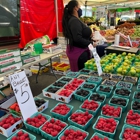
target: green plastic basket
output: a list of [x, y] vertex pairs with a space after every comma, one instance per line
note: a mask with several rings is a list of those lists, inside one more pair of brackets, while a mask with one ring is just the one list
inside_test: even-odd
[[[116, 86], [118, 88], [125, 88], [132, 89], [133, 85], [132, 83], [121, 81], [119, 81]], [[129, 87], [126, 87], [123, 85], [128, 84], [129, 84]]]
[[107, 117], [99, 116], [94, 124], [92, 128], [93, 128], [94, 131], [106, 136], [110, 138], [113, 138], [116, 132], [118, 124], [119, 124], [119, 121], [117, 120], [115, 120], [117, 123], [116, 129], [115, 129], [114, 133], [112, 133], [100, 130], [96, 128], [96, 124], [97, 124], [99, 119], [101, 118], [108, 119]]
[[137, 90], [140, 91], [140, 82], [137, 86]]
[[67, 73], [66, 76], [67, 77], [75, 78], [78, 77], [80, 73], [78, 72], [71, 72], [71, 71]]
[[[105, 104], [105, 101], [106, 101], [106, 95], [105, 94], [102, 94], [100, 96], [104, 96], [104, 100], [102, 102], [101, 101], [96, 101], [101, 103], [101, 107]], [[96, 94], [96, 93], [93, 93], [88, 97], [88, 100], [92, 100], [90, 98], [93, 94]], [[97, 93], [98, 94], [98, 93]], [[95, 100], [94, 101], [95, 101]]]
[[98, 85], [101, 84], [102, 80], [102, 78], [101, 77], [91, 76], [87, 79], [87, 82], [92, 83], [94, 83]]
[[[130, 112], [128, 112], [125, 118], [124, 123], [125, 124], [130, 125], [134, 127], [139, 127], [140, 129], [140, 126], [127, 123], [126, 119], [127, 120], [128, 113]], [[139, 114], [140, 114], [140, 113], [139, 112]]]
[[[74, 92], [74, 97], [76, 100], [79, 100], [79, 101], [85, 101], [90, 96], [92, 92], [88, 90], [86, 90], [87, 91], [90, 93], [87, 96], [84, 97], [84, 96], [80, 96], [80, 95], [76, 94], [77, 91], [79, 91], [83, 88], [81, 88], [80, 89]], [[85, 89], [84, 90], [85, 90]]]
[[[73, 78], [68, 77], [64, 76], [62, 77], [61, 78], [56, 81], [59, 81], [69, 83]], [[70, 81], [66, 81], [65, 78], [69, 80]]]
[[[115, 96], [127, 98], [129, 99], [131, 95], [131, 90], [126, 88], [117, 88], [113, 91], [115, 92], [113, 93]], [[117, 89], [125, 89], [130, 91], [130, 92], [129, 96], [126, 96], [118, 94], [116, 92]]]
[[140, 100], [140, 99], [135, 98], [135, 95], [140, 92], [140, 91], [135, 91], [133, 95], [132, 100]]
[[[107, 96], [105, 97], [110, 97], [113, 90], [113, 86], [100, 85], [100, 86], [97, 87], [96, 92], [100, 94], [105, 94]], [[110, 92], [99, 91], [101, 90], [99, 89], [100, 87], [101, 86], [105, 87], [103, 88], [110, 87], [111, 91], [110, 89]]]
[[89, 75], [89, 74], [91, 71], [91, 70], [83, 68], [82, 70], [81, 68], [80, 72], [79, 70], [80, 74]]
[[[120, 115], [119, 117], [110, 116], [106, 115], [104, 115], [102, 109], [101, 112], [101, 116], [103, 116], [109, 118], [113, 118], [117, 120], [120, 120], [122, 116], [122, 108], [120, 107], [121, 108]], [[118, 108], [116, 107], [112, 106], [115, 108]]]
[[136, 127], [130, 125], [124, 124], [121, 132], [119, 136], [119, 140], [123, 140], [123, 134], [126, 128], [130, 128], [136, 130], [140, 130], [140, 128]]
[[[33, 126], [29, 124], [25, 121], [24, 120], [24, 124], [26, 128], [38, 134], [40, 134], [39, 128]], [[38, 112], [37, 112], [30, 117], [31, 118], [32, 118], [38, 115], [39, 114], [44, 115], [42, 116], [46, 117], [47, 121], [49, 121], [51, 117], [48, 115]], [[41, 126], [40, 125], [40, 127], [41, 127]]]
[[[115, 107], [118, 106], [120, 106], [122, 108], [122, 112], [124, 112], [128, 105], [129, 101], [129, 99], [116, 96], [113, 95], [112, 97], [109, 101], [109, 104]], [[121, 98], [126, 100], [126, 106], [115, 104], [111, 103], [111, 100], [113, 98]]]
[[[98, 85], [94, 83], [90, 83], [86, 82], [81, 86], [81, 88], [92, 91], [92, 92], [95, 91], [95, 90], [97, 86]], [[91, 88], [85, 88], [84, 86], [85, 84], [90, 85], [94, 85], [94, 88], [90, 89]]]
[[[87, 134], [86, 138], [82, 140], [87, 140], [87, 138], [89, 134], [88, 132], [81, 129], [77, 127], [70, 125], [70, 126], [66, 128], [66, 130], [71, 130], [71, 129], [76, 131], [77, 130], [78, 130]], [[60, 137], [59, 135], [58, 140], [61, 140], [61, 137], [65, 135], [64, 134], [65, 130], [60, 134]]]
[[[84, 125], [81, 125], [71, 120], [69, 116], [68, 121], [70, 124], [71, 125], [75, 126], [84, 130], [85, 130], [90, 126], [94, 116], [92, 114], [92, 116], [88, 122]], [[73, 113], [79, 113], [77, 112], [84, 113], [83, 111], [79, 110], [78, 110]]]
[[114, 140], [110, 138], [103, 135], [99, 133], [95, 132], [90, 139], [91, 140], [93, 140], [91, 139], [95, 136], [99, 136], [97, 137], [104, 139], [102, 138], [106, 138], [105, 137], [109, 139], [107, 140]]
[[54, 112], [53, 111], [58, 105], [65, 104], [63, 103], [58, 103], [55, 107], [50, 110], [50, 112], [52, 115], [54, 117], [63, 121], [66, 121], [68, 118], [72, 113], [73, 106], [67, 104], [66, 107], [67, 105], [70, 109], [70, 110], [66, 115], [62, 115]]
[[[58, 140], [58, 136], [67, 128], [68, 124], [64, 122], [60, 121], [66, 125], [58, 134], [57, 136], [53, 137], [52, 135], [48, 134], [42, 130], [42, 128], [45, 124], [39, 128], [39, 130], [41, 133], [42, 137], [46, 138], [48, 140]], [[57, 119], [53, 118], [56, 120], [59, 120]]]
[[19, 131], [23, 131], [24, 133], [28, 133], [30, 140], [36, 140], [36, 136], [33, 135], [26, 131], [22, 129], [21, 129], [17, 131], [12, 135], [12, 136], [7, 139], [8, 140], [13, 140], [11, 139], [15, 136], [17, 136], [17, 134]]
[[[94, 101], [97, 103], [98, 103], [98, 107], [95, 111], [93, 110], [86, 109], [82, 108], [82, 106], [84, 103], [81, 104], [79, 108], [83, 111], [88, 111], [89, 113], [94, 115], [95, 117], [98, 112], [101, 106], [101, 103], [99, 102]], [[90, 99], [89, 101], [91, 101]]]
[[134, 110], [132, 107], [132, 106], [135, 101], [139, 102], [140, 104], [140, 100], [136, 100], [134, 101], [132, 101], [131, 104], [131, 110], [133, 110], [135, 112], [140, 113], [140, 110]]

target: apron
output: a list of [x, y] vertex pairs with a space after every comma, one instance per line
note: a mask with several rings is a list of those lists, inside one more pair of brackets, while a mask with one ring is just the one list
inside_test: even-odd
[[78, 64], [78, 60], [81, 54], [86, 51], [89, 53], [89, 60], [91, 58], [89, 49], [88, 48], [82, 49], [84, 48], [80, 48], [73, 46], [74, 47], [70, 47], [70, 45], [67, 45], [66, 53], [69, 59], [70, 65], [70, 67], [71, 71], [75, 72], [79, 71]]

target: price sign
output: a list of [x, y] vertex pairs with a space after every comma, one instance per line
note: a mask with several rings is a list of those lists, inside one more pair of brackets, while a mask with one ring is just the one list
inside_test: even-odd
[[97, 68], [99, 76], [103, 73], [102, 70], [100, 63], [100, 58], [98, 54], [97, 55], [96, 47], [95, 49], [91, 43], [88, 47], [89, 47], [90, 51], [92, 51], [95, 61]]
[[10, 81], [15, 95], [20, 109], [24, 120], [25, 120], [35, 113], [37, 112], [37, 110], [34, 100], [32, 93], [30, 88], [28, 79], [24, 71], [17, 73], [9, 76]]

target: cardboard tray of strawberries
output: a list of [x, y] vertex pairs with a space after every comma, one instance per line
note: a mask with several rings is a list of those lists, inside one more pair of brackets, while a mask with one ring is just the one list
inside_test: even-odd
[[[93, 115], [88, 113], [86, 110], [86, 112], [80, 111], [82, 110], [78, 110], [76, 111], [68, 118], [68, 122], [72, 125], [73, 125], [81, 129], [85, 130], [90, 126], [92, 121], [94, 117]], [[73, 120], [74, 118], [75, 120], [76, 121]], [[78, 118], [76, 117], [79, 116]], [[87, 117], [88, 115], [88, 119]]]
[[128, 105], [129, 101], [129, 99], [128, 98], [124, 98], [117, 96], [113, 95], [111, 99], [109, 100], [109, 104], [116, 107], [116, 106], [120, 106], [122, 108], [122, 112], [124, 112]]
[[69, 139], [74, 139], [79, 140], [77, 139], [87, 140], [87, 138], [89, 134], [88, 132], [81, 129], [77, 127], [71, 125], [65, 129], [60, 135], [58, 138], [58, 140], [63, 140], [64, 138]]
[[58, 140], [58, 136], [67, 128], [68, 124], [64, 122], [54, 118], [51, 119], [42, 126], [39, 128], [39, 130], [41, 133], [42, 137], [46, 138], [48, 140]]
[[[108, 118], [101, 116], [99, 116], [94, 124], [92, 128], [93, 128], [94, 132], [97, 132], [106, 136], [110, 138], [114, 138], [115, 132], [116, 134], [117, 127], [119, 123], [119, 121], [112, 118]], [[106, 129], [102, 124], [103, 122], [105, 126], [106, 125], [108, 124], [108, 126]]]
[[58, 103], [55, 107], [50, 110], [50, 112], [52, 115], [54, 117], [63, 121], [66, 121], [71, 114], [72, 114], [73, 106], [64, 104], [65, 103]]
[[107, 140], [114, 140], [110, 138], [103, 135], [99, 133], [95, 132], [90, 139], [91, 140], [98, 140], [96, 139], [100, 140], [98, 139]]
[[37, 112], [34, 114], [29, 118], [25, 121], [24, 122], [25, 127], [30, 130], [38, 134], [40, 134], [39, 128], [46, 122], [50, 120], [52, 118], [50, 116], [42, 113]]
[[20, 140], [24, 139], [23, 140], [29, 139], [27, 140], [36, 140], [36, 136], [33, 135], [26, 131], [22, 129], [19, 130], [15, 132], [17, 133], [15, 133], [10, 137], [6, 140], [13, 140], [22, 139]]
[[83, 111], [87, 111], [95, 116], [98, 112], [100, 108], [101, 104], [101, 103], [96, 101], [90, 100], [86, 99], [88, 100], [86, 100], [81, 104], [79, 108]]
[[[135, 139], [136, 140], [140, 139], [140, 128], [125, 124], [124, 124], [121, 132], [119, 136], [119, 140], [127, 140], [129, 137], [131, 140]], [[131, 136], [129, 135], [131, 132]]]
[[122, 108], [121, 107], [117, 107], [111, 106], [106, 104], [106, 105], [103, 106], [101, 111], [101, 115], [108, 118], [113, 118], [117, 120], [120, 120], [122, 116]]

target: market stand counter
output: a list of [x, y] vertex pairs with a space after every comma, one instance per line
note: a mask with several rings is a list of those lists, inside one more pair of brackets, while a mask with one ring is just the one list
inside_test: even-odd
[[[136, 89], [137, 83], [136, 86], [133, 86], [129, 102], [127, 107], [125, 111], [125, 112], [122, 113], [122, 116], [120, 120], [119, 121], [119, 125], [118, 125], [116, 133], [114, 137], [114, 140], [119, 140], [119, 136], [122, 130], [122, 126], [123, 128], [125, 118], [128, 112], [131, 108], [131, 103], [134, 92]], [[44, 98], [48, 100], [49, 100], [49, 105], [47, 109], [42, 113], [44, 113], [48, 115], [52, 116], [50, 112], [51, 109], [55, 107], [57, 103], [58, 103], [60, 102], [53, 99], [47, 98], [44, 97], [42, 93], [39, 95], [37, 96], [43, 98]], [[89, 132], [89, 136], [88, 136], [87, 140], [89, 140], [94, 133], [95, 133], [93, 129], [92, 128], [92, 127], [95, 123], [98, 117], [101, 116], [101, 109], [100, 107], [99, 111], [93, 119], [91, 124], [87, 130], [85, 131]], [[79, 109], [80, 106], [83, 102], [73, 99], [68, 104], [68, 105], [72, 105], [74, 108], [73, 107], [72, 113]], [[32, 134], [35, 135], [37, 140], [45, 139], [42, 136], [35, 133], [29, 130], [27, 130], [24, 126], [23, 129]], [[5, 139], [7, 138], [2, 135], [0, 135], [0, 140], [7, 140]], [[105, 104], [107, 104], [109, 102], [110, 98], [106, 98]], [[66, 123], [70, 125], [67, 119]], [[113, 92], [111, 95], [113, 96]]]

